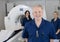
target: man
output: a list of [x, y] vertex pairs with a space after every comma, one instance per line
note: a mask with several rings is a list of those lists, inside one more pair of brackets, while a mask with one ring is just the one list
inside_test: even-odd
[[47, 21], [42, 18], [43, 14], [43, 7], [40, 5], [36, 5], [38, 6], [34, 6], [33, 9], [33, 14], [32, 14], [34, 17], [34, 19], [28, 23], [26, 23], [23, 33], [22, 37], [25, 38], [26, 42], [50, 42], [50, 38], [51, 38], [55, 39], [56, 37], [53, 24]]
[[60, 39], [60, 20], [58, 16], [58, 12], [56, 11], [55, 10], [53, 16], [55, 17], [50, 21], [53, 23], [55, 28], [55, 32], [57, 36], [57, 39]]

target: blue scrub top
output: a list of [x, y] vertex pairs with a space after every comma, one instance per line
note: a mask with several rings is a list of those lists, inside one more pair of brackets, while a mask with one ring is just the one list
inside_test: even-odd
[[[38, 27], [37, 27], [34, 20], [33, 20], [28, 23], [26, 23], [22, 36], [24, 38], [28, 38], [28, 42], [50, 42], [50, 38], [56, 39], [54, 38], [56, 38], [55, 31], [53, 24], [43, 19], [42, 20], [41, 24], [38, 29]], [[36, 30], [38, 30], [39, 37], [36, 37]]]
[[25, 26], [26, 23], [32, 20], [30, 17], [29, 21], [26, 17], [22, 20], [21, 24], [22, 22], [22, 26]]
[[[55, 31], [56, 33], [59, 28], [60, 30], [60, 19], [58, 17], [56, 21], [55, 22], [53, 18], [51, 21], [54, 25], [55, 29]], [[57, 36], [57, 39], [60, 39], [60, 32]]]

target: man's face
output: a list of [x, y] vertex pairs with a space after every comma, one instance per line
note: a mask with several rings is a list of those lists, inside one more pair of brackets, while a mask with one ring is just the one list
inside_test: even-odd
[[42, 18], [43, 14], [43, 9], [40, 7], [34, 7], [33, 9], [33, 13], [34, 19], [38, 20]]

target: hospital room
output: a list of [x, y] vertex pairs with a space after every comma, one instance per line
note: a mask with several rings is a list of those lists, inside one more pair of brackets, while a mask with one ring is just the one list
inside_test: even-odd
[[0, 0], [0, 42], [60, 42], [60, 0]]

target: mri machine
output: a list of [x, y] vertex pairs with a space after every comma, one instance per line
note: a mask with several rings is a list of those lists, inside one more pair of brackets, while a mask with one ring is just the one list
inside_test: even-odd
[[[5, 29], [6, 30], [1, 30], [0, 35], [0, 39], [1, 37], [0, 42], [4, 42], [4, 40], [8, 39], [14, 32], [16, 30], [23, 29], [25, 27], [21, 26], [21, 20], [23, 17], [26, 10], [29, 10], [30, 12], [31, 17], [33, 20], [34, 16], [33, 18], [32, 13], [33, 12], [31, 8], [27, 6], [23, 5], [19, 5], [15, 7], [11, 9], [11, 10], [8, 15], [9, 16], [4, 17]], [[21, 31], [8, 40], [7, 42], [23, 42], [24, 41], [22, 37], [22, 34], [23, 30]], [[43, 18], [46, 19], [47, 19], [46, 16], [45, 10], [44, 8], [44, 13]]]

